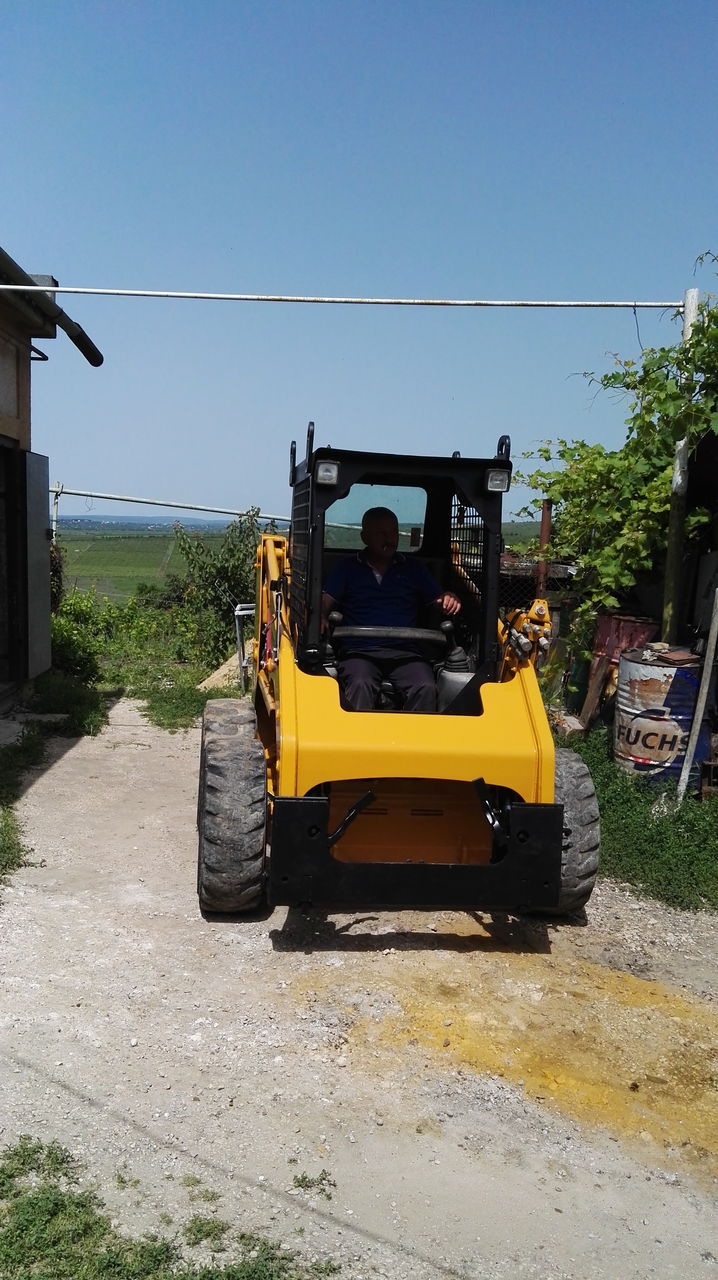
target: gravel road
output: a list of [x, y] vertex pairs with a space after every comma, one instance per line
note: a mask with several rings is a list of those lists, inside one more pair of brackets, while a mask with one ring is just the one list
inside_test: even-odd
[[3, 891], [0, 909], [0, 1142], [25, 1133], [62, 1142], [84, 1161], [119, 1224], [131, 1231], [174, 1230], [200, 1207], [244, 1230], [258, 1230], [311, 1257], [336, 1259], [350, 1280], [433, 1280], [438, 1277], [637, 1278], [718, 1276], [715, 1191], [718, 1169], [715, 1094], [718, 1037], [716, 916], [677, 913], [606, 883], [594, 895], [584, 927], [451, 912], [368, 912], [339, 916], [279, 909], [262, 921], [203, 921], [195, 897], [195, 818], [198, 730], [170, 735], [145, 723], [138, 704], [122, 699], [97, 738], [51, 741], [47, 762], [31, 774], [18, 810], [34, 859]]

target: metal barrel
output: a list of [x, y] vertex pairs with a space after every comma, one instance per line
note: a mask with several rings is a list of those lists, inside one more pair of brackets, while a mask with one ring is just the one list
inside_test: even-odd
[[[632, 649], [620, 656], [614, 732], [614, 758], [623, 769], [656, 783], [678, 782], [691, 728], [701, 673], [701, 660], [686, 650], [672, 649], [668, 650]], [[710, 753], [710, 735], [708, 725], [703, 724], [694, 763], [696, 772]]]

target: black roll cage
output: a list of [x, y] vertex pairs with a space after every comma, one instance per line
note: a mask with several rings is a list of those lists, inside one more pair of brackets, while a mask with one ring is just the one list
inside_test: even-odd
[[[468, 511], [480, 538], [468, 575], [478, 594], [477, 677], [480, 682], [497, 679], [498, 652], [499, 580], [503, 492], [487, 490], [486, 477], [489, 470], [512, 471], [509, 436], [500, 436], [493, 458], [465, 459], [454, 453], [451, 457], [405, 455], [355, 451], [314, 446], [314, 423], [309, 423], [305, 461], [296, 462], [296, 442], [290, 448], [290, 482], [293, 492], [289, 538], [291, 578], [285, 585], [288, 595], [292, 635], [299, 666], [310, 672], [321, 669], [320, 625], [325, 519], [333, 504], [345, 496], [355, 484], [379, 484], [396, 487], [423, 487], [428, 494], [422, 545], [417, 555], [428, 560], [441, 559], [447, 566], [454, 563], [460, 526]], [[319, 463], [335, 463], [338, 469], [336, 484], [317, 481]]]

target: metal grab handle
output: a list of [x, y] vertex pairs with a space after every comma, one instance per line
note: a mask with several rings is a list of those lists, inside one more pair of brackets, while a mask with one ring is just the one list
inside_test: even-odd
[[328, 834], [327, 842], [330, 847], [340, 839], [347, 829], [366, 808], [376, 800], [376, 796], [374, 792], [369, 790], [348, 810], [344, 818], [339, 824], [334, 831]]
[[240, 683], [243, 694], [247, 692], [247, 673], [248, 661], [246, 655], [244, 643], [243, 625], [242, 620], [255, 614], [255, 603], [250, 603], [236, 605], [234, 613], [240, 676]]

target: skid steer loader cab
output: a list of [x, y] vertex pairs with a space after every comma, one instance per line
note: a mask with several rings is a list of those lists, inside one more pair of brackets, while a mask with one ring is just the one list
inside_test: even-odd
[[[315, 448], [310, 423], [305, 461], [297, 463], [294, 443], [289, 454], [292, 509], [289, 537], [266, 533], [258, 549], [253, 708], [247, 700], [210, 701], [205, 714], [199, 800], [199, 896], [205, 911], [238, 912], [269, 904], [315, 903], [330, 906], [424, 906], [565, 912], [576, 910], [588, 899], [596, 877], [599, 815], [587, 767], [572, 753], [555, 751], [535, 676], [537, 645], [547, 643], [548, 611], [540, 600], [517, 619], [502, 619], [498, 610], [502, 499], [511, 484], [509, 437], [501, 437], [493, 458], [422, 457]], [[418, 628], [364, 627], [366, 640], [414, 644], [434, 667], [439, 711], [430, 715], [403, 712], [388, 687], [375, 711], [355, 712], [343, 707], [334, 653], [347, 633], [338, 618], [329, 633], [321, 628], [322, 587], [335, 562], [360, 548], [361, 512], [380, 504], [398, 512], [401, 553], [421, 560], [441, 588], [457, 595], [463, 607], [449, 627], [428, 615]]]

